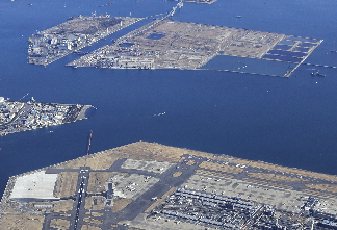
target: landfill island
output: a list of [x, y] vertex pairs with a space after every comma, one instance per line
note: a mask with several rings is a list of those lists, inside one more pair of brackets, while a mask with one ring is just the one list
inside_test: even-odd
[[264, 162], [241, 159], [226, 155], [219, 155], [143, 142], [139, 142], [100, 152], [53, 165], [49, 167], [9, 178], [0, 205], [0, 229], [78, 229], [82, 230], [117, 229], [186, 229], [192, 230], [217, 229], [334, 229], [337, 225], [337, 179], [335, 175], [328, 175], [290, 168]]

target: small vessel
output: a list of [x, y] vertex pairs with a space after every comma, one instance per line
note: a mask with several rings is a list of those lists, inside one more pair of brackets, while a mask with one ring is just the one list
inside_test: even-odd
[[317, 76], [324, 77], [327, 75], [321, 74], [320, 74], [317, 72], [313, 72], [312, 71], [311, 76]]

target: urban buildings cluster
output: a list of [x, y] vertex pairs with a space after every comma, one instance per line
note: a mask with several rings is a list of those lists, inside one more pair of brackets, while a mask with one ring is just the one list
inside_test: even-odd
[[28, 47], [28, 55], [29, 63], [32, 63], [36, 65], [43, 65], [48, 64], [59, 57], [62, 57], [69, 54], [74, 51], [78, 47], [83, 46], [89, 42], [88, 35], [83, 34], [77, 35], [72, 34], [68, 35], [56, 34], [44, 34], [40, 32], [37, 32], [29, 39], [30, 43]]
[[36, 103], [33, 98], [30, 101], [26, 102], [9, 101], [4, 99], [5, 98], [0, 98], [0, 135], [4, 136], [9, 133], [12, 133], [50, 126], [58, 125], [64, 123], [72, 122], [76, 120], [78, 114], [81, 110], [83, 106], [81, 105], [66, 105], [62, 104], [40, 103]]
[[337, 229], [336, 216], [328, 213], [317, 212], [314, 208], [318, 201], [312, 197], [308, 197], [307, 201], [301, 208], [301, 213], [288, 212], [284, 210], [278, 209], [274, 206], [246, 200], [236, 197], [229, 197], [206, 193], [202, 191], [180, 188], [178, 188], [173, 195], [166, 198], [162, 203], [152, 210], [150, 217], [171, 219], [178, 221], [187, 222], [214, 228], [227, 229], [256, 229], [309, 229]]
[[69, 18], [69, 21], [43, 31], [34, 33], [29, 39], [28, 54], [28, 62], [37, 65], [43, 65], [45, 66], [54, 61], [73, 52], [77, 51], [98, 41], [108, 35], [140, 20], [137, 18], [112, 18], [108, 15], [104, 16], [100, 14], [97, 18], [95, 14], [93, 17], [84, 17], [80, 16], [76, 18]]

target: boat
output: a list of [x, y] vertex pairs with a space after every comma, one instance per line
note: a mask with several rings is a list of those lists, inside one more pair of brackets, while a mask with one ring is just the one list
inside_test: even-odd
[[317, 76], [324, 77], [327, 75], [321, 74], [320, 74], [317, 72], [313, 72], [312, 71], [311, 76]]

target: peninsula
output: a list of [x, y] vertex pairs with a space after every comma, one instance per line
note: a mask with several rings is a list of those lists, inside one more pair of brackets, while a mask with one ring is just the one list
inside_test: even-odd
[[143, 142], [140, 142], [100, 152], [53, 165], [46, 168], [11, 177], [9, 179], [0, 204], [0, 229], [23, 229], [27, 230], [68, 229], [90, 230], [113, 229], [182, 229], [186, 230], [225, 229], [337, 229], [337, 176], [322, 174], [285, 167], [265, 162], [241, 159], [227, 155], [219, 155]]
[[69, 104], [42, 103], [36, 102], [33, 98], [27, 102], [5, 100], [3, 97], [0, 97], [0, 135], [3, 136], [12, 133], [18, 132], [51, 126], [74, 122], [78, 120], [86, 119], [85, 115], [85, 111], [89, 108], [94, 106], [89, 105]]

